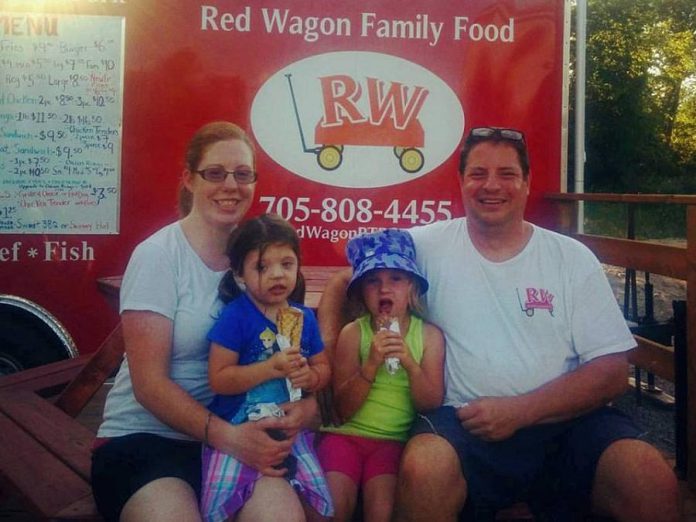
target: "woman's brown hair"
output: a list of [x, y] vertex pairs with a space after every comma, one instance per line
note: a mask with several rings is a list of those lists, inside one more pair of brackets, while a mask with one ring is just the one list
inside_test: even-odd
[[[247, 133], [240, 127], [233, 123], [225, 121], [217, 121], [206, 124], [196, 131], [188, 144], [185, 155], [185, 166], [188, 171], [195, 172], [198, 168], [205, 153], [210, 146], [221, 141], [234, 140], [239, 140], [245, 143], [251, 151], [255, 164], [255, 148]], [[192, 201], [192, 193], [181, 183], [179, 191], [178, 205], [180, 217], [184, 217], [191, 211]]]

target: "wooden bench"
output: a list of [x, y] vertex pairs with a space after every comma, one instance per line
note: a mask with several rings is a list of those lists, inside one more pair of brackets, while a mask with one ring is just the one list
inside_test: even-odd
[[[62, 361], [31, 369], [0, 379], [0, 487], [19, 499], [30, 513], [40, 519], [59, 520], [100, 520], [92, 496], [90, 483], [91, 451], [95, 433], [78, 422], [75, 418], [120, 363], [123, 353], [123, 338], [119, 324], [95, 354]], [[56, 397], [54, 392], [61, 387], [62, 392]]]
[[[94, 354], [49, 364], [0, 378], [0, 488], [18, 498], [32, 515], [40, 519], [59, 520], [100, 520], [92, 496], [90, 484], [91, 448], [96, 434], [75, 419], [121, 362], [124, 351], [122, 328], [119, 324]], [[307, 306], [316, 309], [326, 281], [340, 267], [303, 267], [304, 283], [304, 299]], [[98, 285], [113, 307], [117, 308], [121, 276], [99, 279]]]
[[[75, 418], [117, 367], [123, 355], [123, 337], [120, 324], [109, 336], [95, 354], [50, 364], [0, 378], [0, 488], [11, 493], [21, 500], [31, 514], [41, 519], [62, 520], [100, 520], [91, 495], [90, 478], [91, 447], [95, 434], [78, 422]], [[316, 310], [323, 290], [330, 276], [342, 267], [303, 267], [306, 293], [305, 303]], [[634, 358], [637, 363], [642, 352], [647, 357], [639, 363], [664, 373], [674, 372], [673, 365], [663, 349], [650, 349], [650, 345], [640, 341], [647, 349], [635, 351]], [[121, 277], [110, 277], [99, 280], [98, 285], [113, 305], [117, 304]], [[524, 506], [518, 505], [499, 514], [497, 520], [533, 520]], [[56, 398], [56, 392], [64, 387], [62, 391]]]
[[2, 485], [22, 499], [31, 513], [41, 518], [94, 520], [98, 519], [89, 481], [90, 471], [90, 450], [95, 434], [31, 390], [14, 390], [0, 392], [0, 453]]

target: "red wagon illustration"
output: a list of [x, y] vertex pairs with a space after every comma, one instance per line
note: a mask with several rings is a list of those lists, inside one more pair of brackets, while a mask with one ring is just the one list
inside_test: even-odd
[[551, 316], [553, 316], [554, 308], [552, 303], [553, 297], [552, 295], [547, 295], [542, 298], [533, 297], [528, 296], [523, 303], [518, 289], [516, 289], [518, 301], [523, 312], [530, 317], [534, 316], [535, 310], [547, 310]]
[[370, 121], [355, 122], [343, 120], [337, 125], [325, 126], [320, 119], [315, 128], [315, 143], [321, 144], [315, 147], [308, 147], [306, 143], [290, 74], [286, 74], [301, 141], [304, 152], [316, 154], [316, 158], [320, 167], [328, 171], [336, 170], [342, 164], [344, 145], [367, 146], [384, 146], [392, 148], [401, 168], [408, 173], [416, 173], [424, 166], [424, 155], [418, 148], [424, 147], [424, 131], [419, 121], [415, 117], [402, 129], [396, 128], [391, 119], [385, 118], [377, 124]]

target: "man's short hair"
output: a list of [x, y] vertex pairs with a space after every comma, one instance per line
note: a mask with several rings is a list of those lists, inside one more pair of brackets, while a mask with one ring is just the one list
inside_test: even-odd
[[494, 127], [477, 127], [472, 129], [467, 137], [461, 150], [460, 156], [459, 171], [461, 175], [464, 172], [471, 150], [477, 145], [484, 142], [501, 143], [508, 144], [514, 148], [517, 153], [520, 165], [525, 179], [528, 177], [530, 168], [528, 152], [524, 135], [521, 131], [514, 129], [510, 129]]

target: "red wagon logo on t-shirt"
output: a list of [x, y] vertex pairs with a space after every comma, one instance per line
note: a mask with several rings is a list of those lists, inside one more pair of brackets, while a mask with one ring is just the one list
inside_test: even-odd
[[548, 310], [550, 315], [553, 316], [553, 303], [554, 295], [546, 289], [528, 288], [525, 291], [525, 298], [524, 303], [521, 299], [519, 289], [516, 290], [521, 309], [527, 316], [532, 317], [534, 314], [535, 310]]

